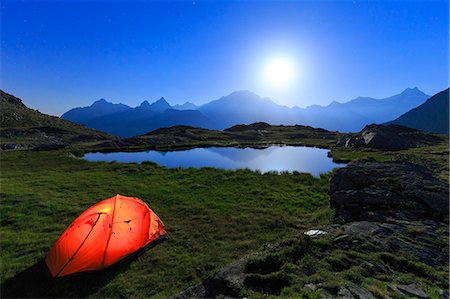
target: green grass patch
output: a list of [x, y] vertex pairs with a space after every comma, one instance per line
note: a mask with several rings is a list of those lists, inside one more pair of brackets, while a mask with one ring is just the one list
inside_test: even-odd
[[[90, 296], [97, 297], [162, 297], [171, 296], [204, 279], [213, 272], [238, 258], [244, 257], [261, 248], [262, 244], [273, 243], [293, 236], [299, 229], [308, 228], [312, 225], [328, 223], [332, 214], [327, 193], [328, 175], [317, 178], [301, 173], [263, 174], [247, 170], [232, 171], [209, 168], [168, 169], [152, 163], [87, 162], [66, 151], [38, 152], [24, 151], [2, 152], [1, 159], [1, 229], [1, 277], [3, 282], [16, 276], [42, 259], [66, 227], [83, 211], [100, 200], [119, 194], [138, 197], [145, 201], [165, 223], [170, 239], [143, 255], [141, 261], [135, 261], [109, 275], [101, 282], [94, 285], [89, 281], [83, 281], [78, 288], [59, 290], [57, 286], [47, 292], [49, 296], [63, 295], [70, 297]], [[274, 282], [284, 283], [291, 278], [273, 277]], [[292, 254], [300, 255], [302, 250], [300, 245]]]

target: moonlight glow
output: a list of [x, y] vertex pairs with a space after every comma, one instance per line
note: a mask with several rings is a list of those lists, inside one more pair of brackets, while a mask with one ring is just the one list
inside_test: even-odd
[[294, 78], [295, 72], [293, 63], [288, 59], [284, 57], [277, 57], [269, 61], [265, 67], [264, 71], [264, 75], [267, 83], [274, 87], [279, 88], [284, 88], [289, 86], [292, 82]]

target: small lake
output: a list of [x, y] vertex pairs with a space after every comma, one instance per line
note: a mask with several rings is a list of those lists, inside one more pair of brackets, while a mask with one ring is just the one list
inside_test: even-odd
[[288, 146], [269, 146], [271, 147], [261, 149], [247, 148], [221, 147], [198, 148], [186, 150], [174, 151], [156, 151], [154, 150], [138, 152], [87, 153], [83, 158], [90, 161], [99, 161], [136, 162], [151, 161], [164, 166], [172, 168], [179, 167], [192, 167], [196, 168], [207, 167], [212, 167], [224, 169], [239, 169], [246, 168], [263, 172], [274, 171], [294, 171], [310, 173], [316, 177], [337, 167], [342, 167], [346, 164], [340, 164], [334, 163], [328, 155], [328, 150], [310, 147]]

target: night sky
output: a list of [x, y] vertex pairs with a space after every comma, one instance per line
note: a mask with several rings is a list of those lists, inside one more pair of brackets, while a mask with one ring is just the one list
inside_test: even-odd
[[[1, 89], [23, 99], [28, 106], [46, 113], [59, 115], [73, 107], [89, 105], [100, 98], [135, 106], [144, 100], [153, 101], [163, 96], [172, 104], [188, 101], [199, 104], [213, 100], [237, 90], [250, 90], [262, 96], [270, 97], [279, 104], [304, 107], [314, 104], [326, 105], [334, 100], [346, 101], [359, 96], [382, 98], [398, 93], [408, 87], [416, 87], [431, 95], [448, 87], [449, 59], [449, 1], [296, 1], [292, 2], [224, 1], [133, 2], [117, 1], [40, 2], [2, 0], [1, 8]], [[282, 87], [271, 85], [264, 76], [266, 66], [272, 59], [280, 57], [288, 61], [293, 74], [290, 82]]]

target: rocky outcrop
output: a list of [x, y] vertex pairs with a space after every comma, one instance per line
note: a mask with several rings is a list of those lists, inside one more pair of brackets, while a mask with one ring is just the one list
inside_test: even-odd
[[179, 294], [174, 298], [178, 299], [199, 298], [208, 298], [231, 297], [238, 297], [240, 292], [244, 285], [245, 276], [244, 269], [246, 264], [246, 260], [240, 260], [223, 268], [212, 276], [208, 278], [200, 284], [191, 287]]
[[419, 219], [430, 218], [444, 221], [448, 220], [449, 200], [448, 184], [438, 178], [429, 170], [422, 166], [406, 162], [390, 162], [380, 163], [373, 161], [349, 164], [346, 168], [338, 169], [330, 181], [329, 189], [331, 196], [330, 204], [336, 211], [338, 215], [347, 221], [356, 220], [372, 220], [383, 221], [389, 216], [397, 218]]
[[272, 127], [271, 126], [271, 125], [267, 123], [263, 122], [258, 122], [256, 123], [255, 123], [247, 125], [243, 124], [235, 125], [231, 127], [224, 129], [224, 131], [234, 132], [238, 132], [252, 130], [265, 130]]
[[337, 146], [359, 148], [370, 148], [384, 150], [399, 150], [432, 145], [440, 143], [444, 140], [441, 137], [413, 129], [398, 125], [381, 125], [371, 124], [373, 125], [368, 125], [358, 133], [354, 134], [345, 134], [337, 144]]

